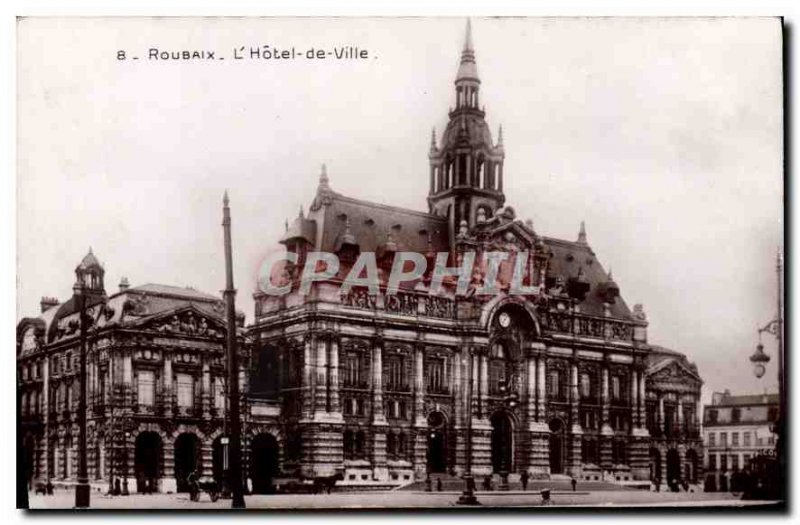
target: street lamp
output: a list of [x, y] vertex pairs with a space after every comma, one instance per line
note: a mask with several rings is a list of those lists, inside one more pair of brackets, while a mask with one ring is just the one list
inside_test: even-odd
[[87, 326], [85, 310], [86, 306], [86, 296], [84, 282], [79, 278], [73, 286], [74, 298], [79, 315], [79, 331], [80, 358], [79, 363], [80, 387], [78, 413], [79, 433], [78, 453], [79, 457], [77, 483], [75, 489], [75, 508], [88, 508], [90, 504], [90, 490], [87, 467], [87, 379], [86, 332]]
[[783, 482], [785, 463], [785, 456], [783, 452], [785, 434], [784, 429], [786, 414], [786, 401], [784, 379], [784, 339], [783, 335], [784, 325], [783, 298], [783, 257], [779, 248], [777, 255], [776, 271], [777, 275], [777, 313], [775, 318], [762, 327], [758, 328], [759, 342], [753, 355], [749, 359], [753, 363], [755, 376], [760, 379], [766, 372], [766, 363], [770, 362], [770, 357], [764, 353], [764, 347], [761, 341], [761, 334], [765, 332], [773, 335], [777, 341], [779, 404], [778, 418], [775, 427], [777, 436], [776, 445], [776, 453], [778, 460], [781, 479], [778, 481], [782, 497], [785, 488]]

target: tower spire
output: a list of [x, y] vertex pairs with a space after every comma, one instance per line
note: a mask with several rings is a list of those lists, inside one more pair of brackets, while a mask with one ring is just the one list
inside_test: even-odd
[[471, 24], [470, 19], [467, 19], [465, 35], [464, 46], [462, 50], [460, 63], [456, 79], [457, 85], [460, 81], [469, 80], [480, 84], [475, 58], [475, 54], [472, 37]]
[[587, 244], [587, 237], [585, 227], [585, 222], [581, 220], [580, 227], [577, 242], [581, 244]]

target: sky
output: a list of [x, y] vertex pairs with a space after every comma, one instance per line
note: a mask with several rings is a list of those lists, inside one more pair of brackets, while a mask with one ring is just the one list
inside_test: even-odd
[[[113, 292], [124, 275], [133, 286], [154, 282], [218, 292], [224, 287], [221, 200], [226, 188], [231, 198], [237, 306], [251, 318], [259, 262], [277, 247], [285, 222], [311, 203], [324, 162], [333, 188], [344, 195], [425, 211], [431, 127], [443, 130], [454, 99], [454, 81], [466, 26], [463, 18], [357, 18], [25, 19], [18, 24], [17, 319], [38, 314], [41, 296], [70, 297], [75, 267], [90, 247], [106, 268], [106, 290]], [[758, 341], [757, 328], [776, 316], [776, 252], [783, 244], [781, 33], [778, 19], [696, 19], [472, 18], [482, 102], [494, 134], [502, 123], [505, 149], [505, 195], [520, 219], [530, 218], [539, 234], [574, 240], [584, 219], [590, 244], [605, 267], [610, 267], [628, 305], [642, 302], [649, 319], [648, 341], [684, 352], [696, 363], [705, 382], [704, 397], [726, 388], [743, 394], [777, 389], [774, 338], [764, 335], [765, 350], [774, 357], [763, 380], [755, 379], [748, 359]], [[234, 50], [267, 46], [299, 52], [353, 45], [369, 54], [364, 60], [234, 60]], [[151, 47], [164, 51], [215, 51], [215, 60], [169, 61], [147, 59]]]

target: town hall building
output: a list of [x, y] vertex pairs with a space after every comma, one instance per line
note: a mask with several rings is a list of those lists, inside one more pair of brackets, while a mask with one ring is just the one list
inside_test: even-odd
[[[271, 479], [288, 475], [323, 476], [342, 473], [344, 485], [398, 485], [434, 475], [528, 474], [541, 480], [568, 476], [587, 481], [696, 481], [701, 475], [703, 453], [698, 420], [701, 380], [696, 367], [683, 354], [649, 343], [644, 307], [627, 305], [620, 287], [592, 249], [583, 223], [574, 241], [549, 237], [518, 216], [509, 201], [526, 198], [505, 194], [505, 152], [501, 129], [495, 136], [486, 123], [474, 48], [469, 25], [455, 80], [455, 103], [441, 137], [431, 136], [428, 171], [418, 182], [429, 191], [422, 211], [365, 201], [338, 193], [324, 168], [310, 206], [288, 225], [281, 242], [297, 259], [284, 273], [292, 288], [285, 296], [254, 292], [254, 323], [236, 327], [240, 342], [244, 471], [250, 491], [269, 492]], [[161, 285], [130, 286], [126, 281], [111, 296], [105, 290], [102, 265], [90, 252], [74, 271], [87, 293], [89, 372], [89, 469], [92, 482], [113, 488], [118, 478], [132, 491], [183, 491], [189, 471], [221, 478], [225, 413], [224, 306], [219, 297], [194, 290]], [[76, 362], [80, 328], [75, 300], [44, 299], [40, 315], [22, 319], [17, 328], [17, 346], [26, 468], [29, 478], [68, 483], [76, 479]], [[529, 254], [520, 270], [524, 293], [513, 293], [505, 282], [494, 294], [458, 294], [452, 282], [431, 294], [431, 269], [437, 254], [445, 252], [452, 267], [474, 252], [476, 262], [487, 252], [504, 252], [511, 260]], [[422, 253], [430, 264], [424, 276], [387, 294], [386, 279], [399, 252]], [[300, 293], [300, 273], [310, 252], [333, 252], [340, 261], [339, 274]], [[355, 286], [343, 293], [342, 280], [361, 253], [375, 252], [381, 292]], [[487, 280], [487, 266], [477, 263], [470, 282], [470, 291]], [[499, 264], [500, 277], [511, 274], [510, 261]]]

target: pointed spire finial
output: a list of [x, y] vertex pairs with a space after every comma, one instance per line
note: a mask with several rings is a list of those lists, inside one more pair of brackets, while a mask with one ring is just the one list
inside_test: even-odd
[[497, 145], [501, 147], [503, 146], [503, 129], [502, 124], [499, 125], [498, 136], [498, 143]]
[[463, 52], [474, 51], [472, 39], [471, 23], [471, 19], [467, 17], [466, 25], [465, 38]]
[[227, 188], [224, 192], [223, 201], [224, 206], [229, 206], [229, 198]]
[[464, 44], [462, 51], [460, 63], [456, 79], [456, 83], [462, 80], [470, 80], [477, 83], [480, 83], [478, 76], [477, 68], [475, 60], [475, 54], [472, 37], [471, 23], [470, 19], [467, 19], [466, 30]]
[[581, 244], [587, 244], [587, 237], [585, 227], [585, 222], [581, 220], [578, 238], [577, 242]]
[[299, 213], [298, 217], [302, 219], [303, 217], [304, 219], [304, 212], [303, 207], [301, 204], [299, 208]]
[[285, 221], [285, 232], [288, 232], [288, 218], [286, 218]]
[[432, 126], [431, 141], [431, 150], [436, 150], [437, 148], [436, 134], [436, 130], [435, 125], [433, 128]]

